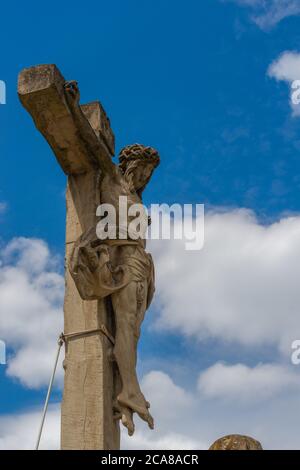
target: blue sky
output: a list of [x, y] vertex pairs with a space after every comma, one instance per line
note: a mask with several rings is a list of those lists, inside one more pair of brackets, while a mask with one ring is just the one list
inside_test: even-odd
[[[145, 194], [145, 203], [205, 203], [207, 209], [218, 208], [225, 214], [237, 208], [248, 208], [257, 216], [252, 226], [246, 216], [243, 222], [256, 230], [259, 224], [269, 224], [293, 214], [297, 223], [300, 209], [299, 188], [300, 120], [291, 113], [288, 84], [269, 76], [268, 69], [285, 51], [298, 51], [300, 38], [298, 8], [281, 20], [274, 20], [274, 2], [268, 1], [263, 13], [256, 3], [212, 0], [197, 1], [161, 0], [91, 1], [85, 4], [73, 4], [54, 1], [45, 9], [41, 3], [21, 3], [7, 2], [2, 6], [0, 79], [7, 84], [7, 105], [0, 105], [0, 147], [1, 151], [0, 202], [5, 203], [6, 209], [0, 216], [0, 242], [3, 249], [15, 237], [43, 240], [59, 258], [54, 271], [61, 275], [63, 267], [65, 216], [64, 192], [66, 180], [50, 149], [19, 102], [16, 91], [18, 74], [22, 68], [41, 63], [56, 63], [66, 79], [75, 79], [79, 82], [82, 103], [100, 99], [110, 117], [116, 137], [116, 150], [129, 143], [139, 142], [156, 147], [161, 155], [161, 164]], [[196, 337], [188, 331], [183, 332], [178, 322], [169, 328], [159, 323], [160, 308], [165, 309], [166, 297], [152, 307], [147, 318], [141, 343], [139, 368], [141, 376], [158, 369], [180, 386], [196, 387], [198, 373], [221, 360], [229, 364], [242, 363], [249, 367], [262, 363], [276, 362], [288, 364], [288, 359], [283, 360], [275, 339], [259, 342], [221, 334], [208, 326], [206, 334]], [[16, 414], [42, 405], [45, 389], [21, 385], [19, 376], [8, 377], [6, 367], [0, 366], [1, 395], [0, 416]], [[54, 403], [59, 399], [60, 391], [56, 390], [53, 396]], [[9, 353], [13, 355], [15, 346], [8, 343]], [[278, 436], [269, 445], [278, 445]], [[288, 447], [289, 439], [285, 437], [284, 445]], [[3, 318], [10, 312], [0, 311]], [[256, 18], [264, 18], [263, 25]]]

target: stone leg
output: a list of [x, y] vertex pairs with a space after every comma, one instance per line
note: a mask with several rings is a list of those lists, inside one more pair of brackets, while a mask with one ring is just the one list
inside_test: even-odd
[[147, 281], [141, 282], [131, 282], [124, 288], [112, 295], [112, 303], [115, 315], [116, 327], [116, 332], [114, 353], [118, 366], [122, 383], [122, 387], [117, 399], [122, 417], [122, 422], [128, 429], [130, 435], [132, 432], [133, 421], [131, 424], [132, 416], [132, 412], [136, 412], [141, 418], [147, 422], [150, 428], [153, 428], [153, 419], [149, 412], [149, 405], [141, 391], [137, 377], [136, 371], [137, 353], [137, 345], [140, 334], [140, 327], [143, 320], [146, 308], [146, 303]]

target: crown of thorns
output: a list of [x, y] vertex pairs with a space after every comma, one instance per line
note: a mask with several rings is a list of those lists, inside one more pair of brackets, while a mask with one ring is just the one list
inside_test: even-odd
[[119, 157], [120, 167], [125, 167], [129, 161], [138, 160], [152, 162], [156, 168], [160, 161], [159, 153], [155, 149], [151, 147], [138, 144], [132, 144], [134, 145], [129, 145], [120, 150]]

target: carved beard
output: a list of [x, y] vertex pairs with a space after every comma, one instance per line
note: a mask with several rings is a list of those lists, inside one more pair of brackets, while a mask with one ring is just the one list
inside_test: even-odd
[[136, 191], [133, 180], [134, 176], [134, 174], [133, 170], [126, 170], [124, 176], [126, 182], [128, 186], [131, 193], [135, 192]]
[[134, 160], [130, 162], [127, 167], [124, 174], [124, 178], [129, 188], [130, 192], [137, 192], [138, 194], [143, 191], [141, 190], [144, 188], [137, 189], [134, 185], [134, 171], [141, 163], [141, 162], [137, 160]]
[[140, 165], [144, 166], [148, 164], [148, 162], [144, 160], [140, 159], [136, 159], [129, 162], [125, 170], [123, 173], [125, 181], [131, 193], [132, 193], [136, 192], [139, 197], [142, 198], [142, 193], [149, 181], [152, 175], [154, 169], [154, 165], [151, 173], [148, 177], [144, 179], [143, 184], [140, 188], [136, 188], [134, 184], [134, 172], [136, 168]]

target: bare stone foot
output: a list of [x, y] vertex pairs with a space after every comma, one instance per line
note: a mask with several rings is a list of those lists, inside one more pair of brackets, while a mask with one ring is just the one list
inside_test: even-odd
[[134, 435], [135, 427], [133, 419], [133, 414], [132, 410], [120, 404], [116, 401], [115, 401], [113, 406], [114, 414], [114, 419], [117, 420], [121, 420], [122, 424], [126, 427], [128, 431], [128, 435], [130, 436]]
[[137, 413], [140, 417], [142, 419], [147, 422], [150, 429], [154, 429], [154, 422], [153, 418], [149, 412], [150, 404], [145, 399], [142, 393], [139, 393], [130, 397], [123, 392], [117, 397], [118, 403], [122, 406], [126, 407]]
[[135, 427], [133, 419], [133, 411], [126, 407], [122, 407], [121, 412], [121, 420], [122, 424], [126, 427], [128, 431], [128, 435], [131, 436], [134, 434]]

